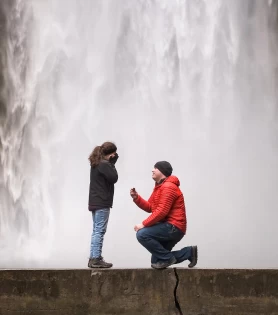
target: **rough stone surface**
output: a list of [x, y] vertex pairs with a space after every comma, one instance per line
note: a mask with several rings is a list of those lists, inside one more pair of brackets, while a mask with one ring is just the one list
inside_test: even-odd
[[184, 315], [249, 315], [253, 314], [266, 315], [278, 315], [278, 270], [233, 270], [229, 269], [225, 270], [177, 269], [176, 272], [178, 276], [179, 284], [177, 290], [177, 299]]
[[142, 314], [155, 314], [159, 315], [164, 314], [179, 314], [175, 306], [174, 290], [176, 283], [176, 277], [173, 269], [164, 270], [160, 272], [149, 269], [113, 269], [109, 270], [98, 270], [94, 271], [88, 270], [4, 270], [0, 271], [0, 315], [13, 315], [17, 314], [40, 315], [85, 315], [94, 314], [98, 315], [127, 314], [133, 315]]
[[126, 314], [135, 315], [139, 314], [158, 315], [249, 315], [253, 314], [266, 315], [278, 315], [278, 270], [244, 270], [174, 269], [170, 268], [165, 270], [141, 269], [79, 270], [0, 270], [0, 315], [85, 315], [94, 314], [99, 315]]

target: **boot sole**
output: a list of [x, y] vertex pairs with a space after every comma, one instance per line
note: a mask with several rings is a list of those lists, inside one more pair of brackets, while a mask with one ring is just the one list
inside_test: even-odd
[[101, 269], [99, 268], [106, 269], [114, 267], [112, 266], [103, 266], [91, 265], [93, 266], [88, 266], [88, 268], [92, 268], [93, 269], [98, 268]]
[[169, 267], [177, 262], [176, 260], [177, 259], [173, 260], [174, 261], [165, 266], [161, 267], [155, 267], [154, 264], [151, 264], [151, 267], [154, 269], [165, 269]]

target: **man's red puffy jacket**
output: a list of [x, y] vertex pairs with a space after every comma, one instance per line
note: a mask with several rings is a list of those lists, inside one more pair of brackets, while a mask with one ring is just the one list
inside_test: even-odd
[[156, 184], [154, 188], [153, 192], [148, 201], [145, 200], [139, 195], [137, 199], [134, 201], [138, 207], [151, 214], [147, 219], [142, 222], [145, 227], [151, 226], [159, 222], [168, 222], [174, 225], [178, 228], [183, 232], [186, 233], [187, 222], [186, 217], [186, 212], [183, 194], [179, 188], [180, 184], [179, 179], [175, 176], [169, 176], [160, 184]]

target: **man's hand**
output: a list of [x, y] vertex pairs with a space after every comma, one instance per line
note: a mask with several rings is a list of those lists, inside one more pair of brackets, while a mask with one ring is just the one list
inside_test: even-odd
[[144, 226], [143, 224], [138, 224], [134, 226], [134, 229], [136, 232], [145, 227]]
[[130, 190], [130, 194], [134, 201], [135, 200], [138, 198], [138, 194], [135, 188], [133, 188]]

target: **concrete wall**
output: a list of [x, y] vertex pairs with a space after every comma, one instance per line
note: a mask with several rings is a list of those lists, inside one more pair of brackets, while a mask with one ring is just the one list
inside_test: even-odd
[[98, 315], [127, 314], [133, 315], [140, 314], [155, 314], [212, 315], [236, 315], [265, 314], [274, 315], [278, 314], [278, 270], [228, 270], [176, 269], [169, 268], [161, 271], [149, 269], [139, 269], [83, 270], [4, 270], [0, 271], [0, 315], [28, 314], [33, 315], [85, 315], [94, 314]]
[[181, 308], [184, 315], [200, 315], [215, 314], [228, 315], [252, 315], [250, 314], [271, 315], [278, 315], [278, 270], [185, 270], [178, 270], [179, 284], [177, 294]]

